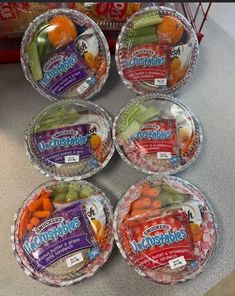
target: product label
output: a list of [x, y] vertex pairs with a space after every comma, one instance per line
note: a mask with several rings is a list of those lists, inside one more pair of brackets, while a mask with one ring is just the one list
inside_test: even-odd
[[[56, 212], [28, 233], [23, 239], [23, 248], [28, 259], [36, 270], [41, 271], [59, 259], [71, 253], [94, 246], [95, 242], [89, 222], [80, 203], [78, 203], [71, 205]], [[73, 263], [79, 259], [72, 258], [74, 259], [69, 258], [69, 264], [67, 260], [67, 265], [73, 266]]]
[[172, 157], [177, 155], [178, 150], [177, 139], [177, 134], [176, 119], [159, 119], [146, 123], [141, 130], [136, 133], [132, 138], [134, 144], [141, 152], [146, 154], [149, 153], [157, 153], [157, 159], [168, 159]]
[[128, 3], [115, 2], [111, 3], [99, 2], [101, 3], [96, 3], [95, 8], [97, 15], [104, 17], [114, 20], [120, 20], [124, 18], [128, 7]]
[[186, 212], [178, 212], [176, 211], [163, 217], [151, 218], [134, 223], [132, 226], [128, 226], [128, 233], [130, 240], [130, 245], [132, 252], [132, 260], [134, 261], [135, 265], [142, 266], [149, 268], [155, 268], [169, 263], [169, 261], [179, 257], [184, 256], [185, 260], [194, 260], [190, 231], [189, 233], [187, 224], [188, 222]]
[[44, 160], [47, 165], [61, 164], [74, 162], [78, 162], [85, 158], [91, 157], [93, 154], [90, 146], [89, 141], [90, 124], [79, 124], [75, 125], [66, 127], [51, 129], [50, 130], [37, 133], [34, 137], [35, 145], [40, 155]]
[[43, 63], [42, 67], [43, 75], [43, 79], [39, 81], [40, 84], [48, 94], [58, 96], [80, 81], [86, 79], [88, 76], [87, 72], [86, 67], [80, 54], [74, 43], [71, 44], [61, 49], [57, 49], [50, 55], [47, 58]]
[[170, 268], [173, 270], [182, 266], [185, 266], [187, 264], [185, 259], [184, 256], [183, 256], [176, 258], [169, 261]]
[[123, 60], [123, 72], [124, 76], [127, 80], [134, 81], [153, 81], [157, 86], [156, 79], [163, 79], [159, 85], [166, 85], [166, 82], [169, 75], [170, 51], [169, 46], [163, 45], [147, 44], [143, 44], [145, 45], [140, 45], [133, 48], [130, 52], [128, 57]]

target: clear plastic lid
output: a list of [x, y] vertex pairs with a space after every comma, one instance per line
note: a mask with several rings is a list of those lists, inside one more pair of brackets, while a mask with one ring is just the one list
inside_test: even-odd
[[48, 106], [35, 117], [30, 124], [26, 132], [26, 145], [27, 153], [32, 162], [35, 167], [48, 176], [52, 176], [56, 179], [84, 179], [96, 173], [106, 166], [112, 156], [115, 149], [112, 138], [112, 121], [108, 114], [99, 106], [91, 102], [72, 99], [68, 100], [61, 100]]
[[172, 284], [186, 281], [192, 279], [204, 269], [215, 249], [217, 238], [217, 234], [214, 214], [204, 196], [199, 190], [189, 183], [179, 178], [167, 176], [160, 178], [150, 176], [133, 184], [123, 195], [116, 208], [114, 215], [114, 229], [116, 241], [122, 255], [127, 261], [139, 274], [152, 280], [158, 283], [167, 284]]
[[167, 94], [171, 94], [177, 91], [188, 82], [194, 70], [199, 53], [197, 37], [191, 25], [185, 17], [171, 8], [157, 7], [148, 7], [137, 12], [130, 18], [123, 27], [119, 36], [116, 47], [116, 64], [121, 78], [126, 85], [135, 92], [141, 94], [146, 94], [156, 92]]
[[135, 98], [123, 107], [115, 118], [113, 128], [113, 135], [116, 148], [123, 160], [136, 169], [149, 174], [172, 174], [183, 170], [190, 165], [197, 157], [200, 151], [202, 143], [202, 132], [200, 124], [198, 120], [193, 113], [180, 102], [171, 96], [156, 94], [151, 94], [144, 96], [139, 96]]
[[50, 99], [55, 100], [63, 98], [79, 98], [84, 100], [90, 98], [102, 88], [108, 76], [110, 65], [110, 54], [107, 42], [101, 30], [94, 21], [84, 14], [76, 10], [62, 8], [51, 10], [39, 16], [30, 24], [23, 37], [21, 47], [21, 62], [26, 79], [30, 81], [33, 87], [39, 91], [44, 96]]
[[43, 283], [54, 286], [68, 286], [93, 275], [107, 260], [111, 252], [113, 245], [113, 219], [112, 208], [109, 201], [104, 193], [92, 184], [85, 181], [73, 181], [69, 182], [55, 181], [51, 181], [37, 187], [24, 202], [16, 214], [14, 222], [12, 226], [12, 236], [11, 238], [13, 251], [16, 257], [17, 261], [24, 270], [26, 274]]

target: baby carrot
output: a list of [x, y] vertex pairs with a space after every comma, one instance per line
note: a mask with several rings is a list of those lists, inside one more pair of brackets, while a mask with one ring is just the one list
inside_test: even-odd
[[150, 198], [148, 197], [143, 197], [141, 198], [140, 198], [136, 200], [132, 203], [132, 208], [133, 210], [147, 208], [150, 206], [151, 202]]
[[39, 198], [31, 202], [28, 207], [31, 212], [35, 212], [33, 211], [37, 210], [41, 207], [42, 203], [42, 199], [40, 196]]
[[30, 224], [27, 225], [27, 230], [29, 231], [33, 229], [34, 225], [30, 223]]
[[20, 219], [19, 228], [19, 234], [18, 234], [20, 239], [22, 239], [25, 233], [26, 233], [26, 229], [27, 225], [29, 222], [31, 214], [28, 208], [26, 208], [22, 214]]
[[151, 202], [151, 208], [153, 209], [157, 209], [161, 208], [161, 202], [159, 200], [155, 200]]
[[52, 212], [54, 208], [52, 203], [48, 197], [44, 197], [43, 200], [43, 210], [46, 211]]
[[137, 210], [133, 210], [131, 213], [131, 218], [139, 216], [143, 216], [149, 213], [151, 211], [148, 209], [135, 209]]
[[40, 224], [40, 219], [37, 217], [32, 217], [30, 220], [30, 224], [34, 225], [32, 226], [38, 226], [36, 225]]
[[50, 214], [50, 212], [48, 211], [35, 211], [33, 214], [34, 217], [43, 218], [47, 218]]
[[150, 188], [143, 188], [142, 193], [142, 195], [152, 198], [154, 198], [158, 196], [160, 192], [160, 190], [156, 188], [152, 188], [152, 187]]

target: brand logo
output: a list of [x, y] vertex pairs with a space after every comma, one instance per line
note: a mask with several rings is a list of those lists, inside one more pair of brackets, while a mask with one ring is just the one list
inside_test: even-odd
[[143, 131], [140, 131], [135, 134], [132, 138], [134, 140], [142, 139], [155, 140], [163, 140], [171, 138], [172, 134], [172, 131], [170, 130], [163, 131], [161, 130], [147, 130]]
[[177, 231], [173, 231], [173, 232], [169, 230], [164, 234], [158, 234], [151, 236], [145, 236], [138, 242], [134, 240], [131, 241], [131, 247], [133, 252], [136, 253], [141, 252], [150, 248], [151, 247], [162, 246], [169, 245], [182, 241], [187, 237], [187, 233], [184, 228], [181, 228]]
[[54, 227], [44, 232], [42, 232], [34, 236], [32, 240], [26, 240], [23, 245], [24, 250], [29, 254], [30, 254], [42, 246], [50, 241], [55, 241], [59, 238], [63, 237], [69, 233], [71, 233], [80, 227], [81, 223], [77, 216], [72, 219], [73, 220], [68, 220], [60, 223], [57, 227]]
[[[44, 74], [43, 78], [40, 82], [40, 84], [44, 87], [48, 86], [52, 80], [58, 76], [59, 76], [73, 67], [78, 61], [78, 56], [77, 58], [76, 54], [72, 54], [68, 57], [64, 58], [61, 60], [61, 56], [57, 57], [54, 57], [47, 62], [46, 67], [44, 67]], [[51, 68], [51, 66], [56, 62], [60, 62], [57, 64]]]
[[[47, 142], [42, 141], [38, 143], [38, 149], [42, 152], [60, 147], [66, 147], [64, 146], [70, 147], [68, 146], [85, 145], [88, 141], [88, 134], [83, 136], [75, 135], [71, 137], [69, 137], [55, 138], [58, 133], [57, 133], [53, 135], [52, 136], [52, 140], [50, 140]], [[70, 131], [70, 135], [71, 133], [73, 131]]]
[[149, 234], [158, 230], [169, 230], [171, 228], [170, 225], [166, 224], [159, 224], [152, 226], [145, 230], [143, 233], [145, 236], [148, 236]]

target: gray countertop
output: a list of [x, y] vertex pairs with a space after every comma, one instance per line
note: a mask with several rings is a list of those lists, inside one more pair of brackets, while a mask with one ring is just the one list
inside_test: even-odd
[[[24, 141], [24, 132], [31, 118], [49, 104], [48, 100], [37, 93], [25, 79], [19, 64], [0, 65], [0, 166], [0, 198], [1, 204], [0, 213], [0, 296], [21, 295], [47, 296], [104, 295], [112, 296], [131, 295], [198, 296], [202, 295], [235, 267], [235, 233], [234, 229], [235, 221], [235, 170], [234, 166], [235, 156], [235, 122], [234, 118], [235, 110], [235, 41], [228, 36], [218, 25], [209, 20], [205, 31], [206, 36], [201, 45], [199, 63], [192, 82], [178, 96], [199, 118], [202, 124], [205, 138], [203, 148], [197, 161], [190, 168], [177, 175], [191, 182], [205, 193], [217, 216], [219, 238], [217, 250], [211, 262], [201, 274], [193, 280], [180, 285], [166, 286], [153, 283], [141, 277], [124, 261], [116, 247], [114, 249], [107, 263], [95, 276], [76, 285], [64, 288], [58, 288], [48, 287], [33, 280], [23, 272], [16, 262], [11, 250], [10, 237], [10, 226], [13, 220], [13, 216], [17, 208], [34, 187], [48, 179], [34, 169], [25, 154]], [[116, 152], [107, 167], [89, 180], [105, 191], [114, 206], [127, 187], [145, 175], [127, 166]], [[121, 82], [113, 62], [108, 81], [101, 92], [94, 98], [95, 102], [103, 106], [113, 114], [117, 113], [121, 106], [135, 96]]]

